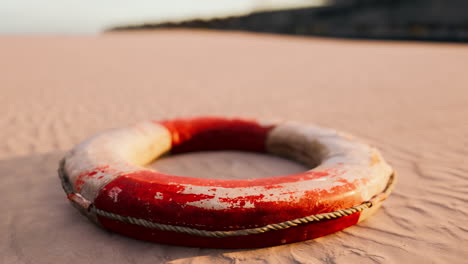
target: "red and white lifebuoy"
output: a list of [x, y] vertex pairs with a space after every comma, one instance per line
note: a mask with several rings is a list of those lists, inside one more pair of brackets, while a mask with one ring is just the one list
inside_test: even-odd
[[[105, 131], [81, 143], [67, 153], [61, 164], [59, 171], [63, 186], [71, 202], [87, 216], [104, 228], [139, 239], [171, 244], [202, 247], [231, 248], [262, 247], [305, 240], [329, 234], [358, 223], [376, 210], [389, 193], [393, 182], [393, 171], [376, 149], [355, 139], [349, 135], [311, 125], [292, 123], [264, 123], [249, 120], [205, 117], [157, 122], [143, 122], [130, 127]], [[266, 178], [235, 180], [195, 178], [168, 175], [142, 167], [164, 153], [178, 153], [202, 150], [237, 150], [269, 153], [296, 160], [309, 165], [312, 169], [303, 173]]]

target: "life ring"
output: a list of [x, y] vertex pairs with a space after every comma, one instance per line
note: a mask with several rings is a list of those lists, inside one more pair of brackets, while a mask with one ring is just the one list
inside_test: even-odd
[[[130, 127], [105, 131], [83, 142], [68, 152], [60, 164], [59, 173], [63, 187], [73, 205], [101, 227], [138, 239], [177, 245], [218, 248], [246, 248], [261, 247], [301, 241], [326, 235], [338, 231], [355, 224], [372, 214], [391, 191], [394, 180], [393, 170], [384, 160], [378, 150], [353, 138], [349, 135], [320, 127], [295, 123], [269, 123], [233, 118], [202, 117], [155, 122], [143, 122]], [[232, 150], [265, 152], [296, 160], [310, 166], [311, 170], [297, 174], [266, 178], [233, 180], [196, 178], [167, 175], [144, 167], [149, 162], [166, 153], [178, 153], [204, 150]]]

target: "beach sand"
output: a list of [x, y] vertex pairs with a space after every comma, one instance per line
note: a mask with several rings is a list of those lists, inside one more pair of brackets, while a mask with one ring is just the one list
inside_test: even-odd
[[[0, 36], [0, 213], [0, 263], [233, 263], [466, 263], [468, 253], [468, 46], [455, 44], [337, 40], [198, 31], [155, 31], [149, 32], [113, 33], [94, 36]], [[222, 115], [298, 121], [317, 124], [349, 132], [378, 147], [398, 172], [399, 180], [394, 192], [375, 215], [364, 222], [332, 235], [304, 242], [262, 249], [225, 250], [176, 247], [139, 241], [98, 229], [69, 205], [56, 174], [59, 160], [66, 151], [82, 140], [104, 129], [123, 126], [142, 120], [195, 115]], [[240, 177], [244, 174], [261, 177], [299, 171], [306, 169], [291, 162], [253, 154], [225, 153], [218, 155], [208, 153], [162, 160], [152, 165], [181, 175], [192, 176]]]

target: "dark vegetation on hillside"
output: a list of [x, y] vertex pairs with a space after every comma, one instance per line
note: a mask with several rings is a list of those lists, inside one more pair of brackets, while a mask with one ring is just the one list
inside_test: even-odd
[[133, 30], [171, 28], [191, 28], [225, 30], [235, 30], [308, 36], [319, 36], [353, 38], [382, 39], [411, 40], [447, 41], [464, 42], [468, 41], [468, 1], [462, 0], [337, 0], [333, 4], [321, 7], [259, 12], [243, 16], [206, 20], [192, 20], [176, 23], [142, 24], [144, 25], [118, 27], [110, 30]]

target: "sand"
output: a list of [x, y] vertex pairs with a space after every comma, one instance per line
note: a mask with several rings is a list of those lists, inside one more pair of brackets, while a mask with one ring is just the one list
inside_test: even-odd
[[[116, 33], [94, 36], [0, 36], [0, 183], [0, 263], [347, 263], [464, 263], [468, 257], [468, 46], [453, 44], [335, 40], [195, 31], [160, 31], [154, 32]], [[326, 237], [304, 242], [262, 249], [222, 250], [176, 247], [138, 241], [99, 229], [78, 213], [66, 200], [56, 174], [58, 163], [64, 152], [80, 141], [106, 128], [123, 126], [142, 120], [207, 114], [280, 119], [314, 123], [350, 132], [377, 146], [399, 173], [399, 181], [393, 194], [378, 213], [363, 223]], [[305, 169], [291, 162], [254, 154], [224, 153], [220, 155], [205, 153], [163, 160], [151, 165], [183, 175], [231, 177], [276, 175]]]

